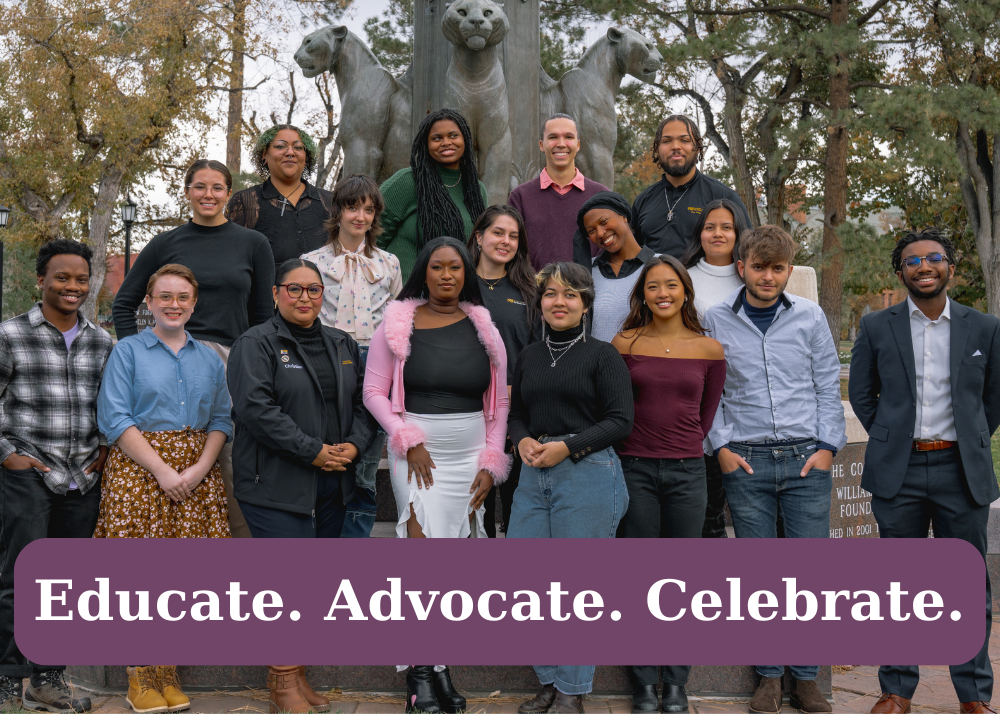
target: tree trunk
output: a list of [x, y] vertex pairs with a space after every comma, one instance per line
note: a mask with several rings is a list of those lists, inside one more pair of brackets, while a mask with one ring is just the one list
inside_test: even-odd
[[111, 223], [115, 214], [115, 209], [126, 168], [117, 164], [107, 166], [99, 182], [97, 196], [90, 219], [88, 242], [94, 254], [89, 295], [81, 309], [84, 315], [96, 323], [97, 317], [98, 296], [105, 282], [107, 263], [107, 246]]
[[968, 123], [959, 121], [956, 148], [963, 170], [960, 183], [970, 226], [975, 238], [985, 283], [988, 313], [1000, 317], [1000, 221], [995, 220], [993, 208], [1000, 203], [1000, 136], [993, 136], [993, 156], [991, 161], [988, 155], [988, 141], [974, 141]]
[[232, 173], [239, 173], [241, 169], [241, 137], [243, 110], [244, 67], [246, 38], [246, 9], [249, 0], [235, 0], [232, 33], [232, 56], [230, 65], [228, 111], [227, 124], [226, 163]]
[[725, 91], [725, 102], [722, 110], [723, 124], [729, 146], [731, 163], [734, 174], [735, 190], [744, 204], [750, 216], [752, 227], [758, 227], [760, 223], [756, 194], [747, 160], [746, 148], [742, 125], [742, 110], [745, 103], [738, 88], [732, 80], [724, 63], [718, 62], [716, 66], [716, 74]]
[[[820, 304], [826, 315], [835, 343], [839, 342], [841, 333], [842, 283], [843, 259], [841, 243], [837, 228], [846, 221], [847, 201], [848, 112], [850, 103], [848, 57], [837, 52], [834, 57], [835, 69], [830, 79], [830, 123], [827, 129], [828, 134], [825, 169], [824, 194], [824, 217], [822, 251], [822, 270], [820, 284]], [[849, 0], [830, 0], [831, 24], [835, 32], [848, 24]]]

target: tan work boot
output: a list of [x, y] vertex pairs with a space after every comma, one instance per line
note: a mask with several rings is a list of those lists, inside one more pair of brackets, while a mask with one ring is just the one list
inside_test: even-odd
[[176, 666], [156, 666], [160, 694], [166, 701], [168, 705], [168, 711], [172, 712], [186, 709], [190, 707], [190, 699], [182, 690], [176, 670]]
[[304, 697], [317, 712], [328, 712], [331, 708], [331, 703], [328, 698], [316, 692], [308, 682], [305, 676], [305, 666], [299, 666], [299, 685]]
[[316, 714], [316, 711], [305, 697], [300, 686], [299, 666], [268, 666], [268, 687], [270, 691], [270, 714]]
[[135, 667], [126, 667], [129, 681], [129, 687], [126, 700], [136, 714], [142, 714], [150, 712], [163, 712], [168, 710], [168, 704], [158, 689], [158, 681], [155, 666], [139, 666]]

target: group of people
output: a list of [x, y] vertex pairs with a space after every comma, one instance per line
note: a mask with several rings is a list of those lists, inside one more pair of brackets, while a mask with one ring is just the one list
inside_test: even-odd
[[[369, 537], [376, 515], [375, 474], [386, 443], [400, 538], [495, 537], [497, 499], [506, 538], [725, 538], [724, 507], [728, 500], [736, 538], [775, 538], [780, 517], [785, 538], [828, 538], [833, 458], [847, 443], [837, 347], [820, 306], [786, 291], [798, 246], [780, 226], [753, 227], [737, 193], [697, 169], [704, 145], [695, 121], [677, 114], [661, 121], [650, 151], [663, 176], [633, 202], [584, 177], [574, 164], [582, 139], [572, 116], [554, 114], [541, 128], [541, 175], [511, 191], [508, 204], [488, 207], [464, 117], [442, 109], [420, 123], [408, 167], [378, 186], [369, 176], [345, 176], [331, 193], [306, 182], [317, 151], [309, 135], [293, 126], [272, 127], [258, 138], [253, 157], [263, 183], [233, 194], [231, 173], [218, 161], [197, 160], [184, 176], [191, 221], [150, 240], [117, 293], [113, 311], [117, 342], [79, 312], [89, 292], [92, 253], [86, 245], [59, 239], [43, 245], [36, 264], [41, 300], [29, 312], [0, 324], [0, 649], [0, 704], [52, 711], [85, 711], [91, 702], [66, 684], [60, 666], [31, 663], [13, 638], [13, 561], [30, 541], [45, 537]], [[985, 555], [988, 506], [998, 495], [988, 442], [1000, 419], [1000, 321], [947, 300], [955, 249], [945, 236], [926, 230], [898, 240], [891, 262], [909, 295], [905, 304], [864, 318], [855, 348], [849, 396], [871, 439], [864, 479], [883, 538], [926, 536], [928, 530], [970, 541]], [[595, 676], [593, 666], [537, 665], [540, 690], [519, 712], [581, 712]], [[689, 666], [630, 666], [634, 711], [686, 712]], [[398, 665], [406, 674], [406, 711], [459, 712], [466, 707], [446, 665]], [[138, 712], [181, 711], [189, 705], [173, 666], [129, 666], [128, 703]], [[323, 712], [330, 702], [307, 684], [302, 665], [269, 666], [271, 712]], [[987, 581], [987, 627], [982, 652], [951, 671], [964, 712], [991, 712], [992, 674], [987, 650], [991, 606]], [[917, 680], [916, 667], [886, 666], [879, 673], [884, 694], [872, 712], [907, 712]], [[819, 666], [791, 665], [791, 705], [807, 713], [832, 711], [815, 682]], [[766, 665], [749, 706], [753, 712], [780, 712], [785, 665]], [[156, 325], [138, 333], [135, 310], [144, 300]]]

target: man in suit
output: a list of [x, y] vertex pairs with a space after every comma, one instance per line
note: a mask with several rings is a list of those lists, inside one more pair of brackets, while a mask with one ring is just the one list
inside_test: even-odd
[[[954, 246], [934, 229], [908, 234], [897, 242], [892, 254], [893, 269], [910, 294], [904, 302], [862, 318], [852, 357], [849, 394], [854, 411], [869, 434], [862, 487], [872, 493], [872, 507], [881, 537], [902, 538], [926, 537], [931, 523], [937, 537], [959, 538], [973, 544], [986, 559], [989, 504], [1000, 496], [992, 464], [990, 437], [1000, 424], [1000, 320], [949, 300], [946, 288], [955, 271]], [[963, 713], [972, 714], [992, 713], [993, 674], [988, 652], [991, 617], [991, 585], [986, 574], [986, 636], [980, 652], [968, 663], [949, 667]], [[919, 677], [917, 666], [883, 665], [878, 672], [882, 694], [872, 714], [903, 714], [908, 711]]]

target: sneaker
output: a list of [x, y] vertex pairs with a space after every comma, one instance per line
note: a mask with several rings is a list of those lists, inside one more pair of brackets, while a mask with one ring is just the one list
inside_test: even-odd
[[21, 678], [16, 678], [0, 676], [0, 712], [13, 712], [21, 710], [21, 705], [23, 682]]
[[32, 675], [28, 686], [23, 695], [23, 705], [25, 709], [58, 713], [63, 712], [84, 712], [91, 709], [91, 700], [88, 696], [74, 697], [74, 689], [64, 681], [62, 670], [47, 670]]

